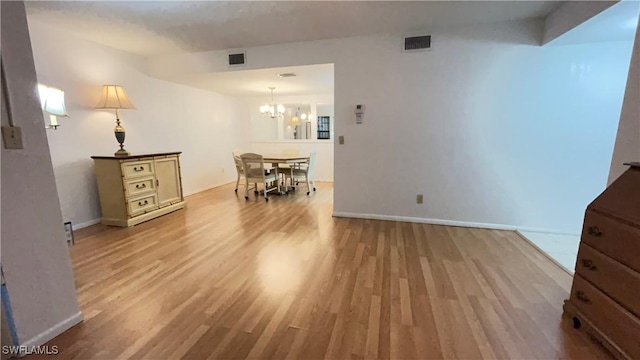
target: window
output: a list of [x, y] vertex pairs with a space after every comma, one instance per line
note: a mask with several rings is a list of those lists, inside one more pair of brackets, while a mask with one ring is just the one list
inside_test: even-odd
[[328, 116], [318, 116], [317, 119], [317, 139], [330, 139], [330, 117]]

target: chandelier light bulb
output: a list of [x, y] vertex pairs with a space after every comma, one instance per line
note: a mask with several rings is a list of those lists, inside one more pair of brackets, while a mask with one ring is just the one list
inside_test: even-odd
[[284, 117], [285, 110], [284, 106], [280, 104], [276, 104], [273, 99], [273, 91], [276, 87], [269, 87], [271, 94], [271, 103], [260, 106], [260, 111], [262, 115], [267, 117], [280, 119]]

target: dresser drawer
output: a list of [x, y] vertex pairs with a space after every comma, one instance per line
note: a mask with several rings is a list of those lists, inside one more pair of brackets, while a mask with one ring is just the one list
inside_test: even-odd
[[625, 308], [640, 318], [640, 301], [637, 300], [640, 295], [640, 274], [587, 245], [588, 244], [582, 243], [579, 249], [576, 266], [576, 272], [596, 287], [618, 302]]
[[154, 174], [153, 167], [153, 159], [138, 161], [128, 162], [122, 162], [122, 168], [123, 176], [126, 178], [132, 178], [136, 177], [149, 176]]
[[155, 192], [156, 186], [156, 182], [154, 177], [146, 177], [144, 178], [136, 178], [125, 180], [126, 195], [128, 198], [135, 197], [151, 192]]
[[636, 271], [640, 272], [640, 229], [631, 226], [600, 214], [589, 210], [586, 212], [582, 235], [582, 241], [618, 261], [630, 267]]
[[128, 204], [129, 216], [132, 217], [143, 214], [147, 212], [152, 211], [158, 208], [158, 203], [156, 194], [149, 194], [151, 195], [144, 196], [134, 199], [129, 199]]
[[575, 275], [570, 300], [573, 305], [603, 333], [632, 359], [640, 359], [640, 320], [632, 314], [625, 310], [619, 305], [600, 291], [591, 285], [579, 275]]

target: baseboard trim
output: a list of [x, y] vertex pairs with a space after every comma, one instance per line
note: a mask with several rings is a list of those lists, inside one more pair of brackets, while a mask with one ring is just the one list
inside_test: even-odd
[[539, 247], [519, 230], [515, 230], [516, 233], [531, 246], [561, 269], [562, 270], [564, 271], [572, 277], [574, 276], [574, 273], [565, 267], [550, 255]]
[[100, 223], [101, 219], [99, 218], [95, 218], [97, 219], [94, 219], [80, 223], [73, 225], [73, 230], [78, 230], [84, 228]]
[[[232, 180], [232, 181], [224, 183], [210, 187], [195, 191], [186, 193], [184, 195], [185, 197], [197, 194], [203, 192], [207, 191], [224, 186], [237, 183], [236, 182], [236, 180]], [[333, 180], [315, 180], [315, 182], [325, 183], [329, 183], [333, 184]], [[245, 184], [243, 179], [242, 178], [238, 187], [243, 189]]]
[[29, 348], [35, 346], [39, 346], [43, 345], [57, 336], [83, 321], [83, 316], [80, 311], [75, 314], [50, 328], [46, 330], [32, 338], [19, 345]]
[[429, 218], [425, 218], [398, 216], [373, 214], [354, 213], [346, 212], [339, 212], [333, 211], [333, 217], [367, 219], [374, 220], [393, 221], [430, 224], [437, 225], [474, 228], [493, 229], [498, 230], [517, 231], [515, 230], [533, 232], [557, 234], [568, 235], [580, 235], [576, 233], [550, 229], [537, 228], [521, 227], [510, 225], [491, 223], [486, 223], [450, 220]]
[[557, 235], [566, 235], [575, 236], [579, 236], [582, 234], [579, 232], [575, 232], [559, 230], [549, 229], [533, 228], [521, 227], [517, 227], [518, 232], [519, 231], [528, 232], [541, 233]]
[[516, 227], [507, 225], [488, 223], [471, 222], [461, 221], [426, 218], [409, 217], [385, 215], [352, 213], [344, 212], [337, 212], [333, 211], [333, 217], [354, 218], [389, 221], [393, 221], [430, 224], [437, 225], [452, 226], [461, 227], [478, 228], [502, 230], [508, 230], [512, 231], [516, 230]]
[[224, 186], [230, 184], [235, 184], [236, 180], [235, 179], [230, 181], [222, 183], [216, 184], [212, 186], [191, 191], [182, 193], [184, 197], [187, 197], [193, 195], [210, 190], [216, 188]]

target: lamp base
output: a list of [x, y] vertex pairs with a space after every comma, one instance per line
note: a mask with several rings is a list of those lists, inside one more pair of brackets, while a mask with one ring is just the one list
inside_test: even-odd
[[124, 149], [120, 149], [114, 153], [114, 156], [117, 157], [126, 157], [131, 155], [130, 152], [129, 152]]

